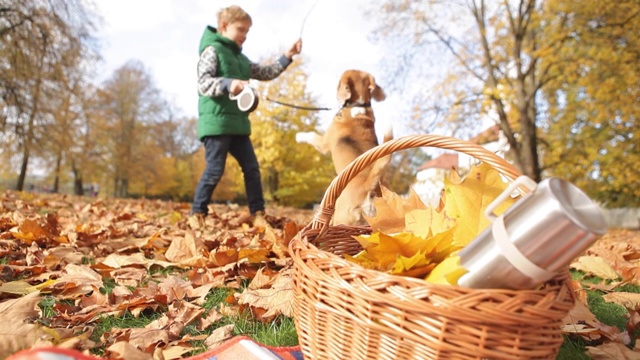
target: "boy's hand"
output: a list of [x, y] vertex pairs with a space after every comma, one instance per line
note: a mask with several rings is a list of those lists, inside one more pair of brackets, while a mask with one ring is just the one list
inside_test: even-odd
[[302, 48], [302, 41], [300, 37], [291, 47], [284, 55], [290, 59], [292, 59], [293, 56], [300, 53]]
[[237, 79], [233, 79], [230, 84], [229, 87], [229, 93], [233, 95], [236, 95], [240, 93], [244, 88], [244, 86], [249, 82], [247, 81]]

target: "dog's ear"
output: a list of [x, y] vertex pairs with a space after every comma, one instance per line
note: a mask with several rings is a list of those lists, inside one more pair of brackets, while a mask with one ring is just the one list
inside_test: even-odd
[[379, 101], [383, 101], [386, 97], [386, 95], [381, 87], [376, 84], [374, 77], [370, 74], [369, 83], [369, 88], [371, 96], [374, 100]]
[[337, 98], [339, 102], [340, 106], [345, 106], [344, 105], [351, 97], [352, 91], [351, 86], [352, 88], [351, 79], [349, 78], [342, 77], [338, 85], [337, 94]]

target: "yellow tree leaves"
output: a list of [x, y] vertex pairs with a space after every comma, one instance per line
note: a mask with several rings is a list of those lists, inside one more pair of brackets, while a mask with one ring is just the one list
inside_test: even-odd
[[[638, 99], [640, 95], [640, 70], [637, 65], [640, 60], [637, 49], [640, 45], [640, 19], [636, 16], [638, 9], [637, 1], [622, 0], [614, 2], [581, 1], [578, 7], [574, 1], [554, 0], [545, 3], [545, 14], [550, 23], [562, 24], [563, 31], [543, 32], [545, 37], [570, 34], [573, 40], [541, 57], [542, 67], [559, 66], [556, 78], [545, 86], [544, 93], [550, 102], [548, 126], [543, 127], [540, 135], [544, 140], [543, 162], [550, 174], [567, 179], [583, 189], [590, 197], [611, 207], [634, 207], [640, 204], [640, 177], [635, 165], [640, 161], [637, 145], [640, 134]], [[573, 21], [562, 21], [558, 14], [568, 14]]]
[[257, 110], [251, 114], [252, 128], [251, 138], [260, 164], [265, 198], [289, 206], [304, 206], [318, 201], [335, 174], [330, 157], [321, 154], [310, 146], [295, 143], [295, 132], [315, 130], [319, 127], [319, 113], [281, 105], [266, 100], [267, 98], [304, 106], [315, 106], [315, 101], [306, 88], [306, 74], [303, 68], [303, 63], [296, 61], [290, 65], [286, 71], [277, 78], [269, 82], [260, 83], [259, 89], [261, 101]]
[[[376, 210], [375, 216], [365, 217], [374, 231], [371, 235], [361, 235], [356, 238], [364, 250], [355, 256], [346, 258], [368, 268], [399, 275], [426, 278], [428, 282], [455, 284], [458, 278], [464, 274], [465, 270], [460, 268], [456, 254], [491, 223], [484, 216], [485, 208], [508, 187], [497, 171], [485, 164], [473, 167], [463, 181], [455, 171], [445, 182], [445, 187], [439, 206], [435, 208], [426, 206], [413, 191], [406, 200], [383, 187], [382, 197], [374, 199], [373, 204]], [[496, 208], [498, 213], [504, 212], [516, 200], [508, 198]]]

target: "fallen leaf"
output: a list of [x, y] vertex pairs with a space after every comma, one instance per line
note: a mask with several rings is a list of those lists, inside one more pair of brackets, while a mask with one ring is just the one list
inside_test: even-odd
[[613, 293], [606, 294], [602, 296], [603, 300], [620, 305], [630, 310], [635, 311], [640, 311], [640, 293], [618, 292], [611, 292]]
[[188, 230], [183, 238], [176, 238], [171, 243], [165, 254], [167, 259], [175, 263], [180, 263], [199, 256], [202, 255], [202, 250], [204, 245], [202, 241], [195, 237], [194, 232]]
[[609, 342], [598, 346], [587, 346], [587, 355], [589, 355], [592, 360], [637, 360], [640, 358], [638, 354], [640, 353], [640, 346], [636, 343], [636, 348], [632, 350], [623, 344], [619, 343], [613, 343]]
[[0, 358], [3, 359], [16, 352], [30, 347], [39, 337], [41, 333], [37, 325], [25, 322], [26, 319], [35, 319], [38, 315], [37, 304], [43, 299], [39, 292], [34, 292], [19, 298], [6, 300], [0, 303], [0, 323], [5, 324], [0, 331]]
[[271, 287], [267, 289], [246, 289], [240, 294], [235, 295], [239, 304], [244, 304], [267, 310], [263, 317], [273, 317], [281, 314], [289, 317], [293, 317], [293, 304], [294, 294], [292, 284], [292, 269], [284, 272], [277, 276]]
[[130, 360], [154, 360], [152, 354], [146, 353], [138, 349], [133, 345], [123, 341], [115, 342], [115, 343], [107, 348], [107, 354], [117, 355], [117, 359], [118, 358]]
[[206, 339], [204, 343], [208, 349], [214, 349], [233, 336], [233, 332], [235, 327], [232, 323], [228, 325], [225, 325], [213, 331], [210, 336]]
[[580, 256], [577, 260], [570, 264], [570, 267], [601, 278], [604, 279], [618, 279], [619, 276], [614, 269], [601, 258], [596, 256]]

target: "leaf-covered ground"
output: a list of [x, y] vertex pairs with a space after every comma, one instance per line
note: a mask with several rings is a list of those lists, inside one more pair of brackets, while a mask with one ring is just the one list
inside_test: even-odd
[[[47, 344], [76, 349], [107, 357], [130, 357], [139, 348], [151, 353], [160, 348], [165, 359], [184, 357], [213, 347], [233, 333], [233, 326], [219, 326], [224, 317], [246, 317], [266, 323], [291, 316], [290, 258], [287, 253], [288, 242], [312, 217], [311, 211], [269, 207], [263, 226], [254, 226], [246, 215], [246, 208], [213, 204], [213, 212], [202, 225], [188, 219], [189, 204], [149, 200], [102, 199], [48, 194], [36, 194], [6, 191], [0, 197], [0, 322], [16, 326], [0, 330], [0, 359], [23, 348]], [[133, 328], [131, 321], [120, 325], [114, 319], [127, 318], [141, 319], [140, 328]]]
[[[283, 208], [268, 208], [267, 223], [253, 224], [246, 217], [246, 208], [214, 204], [212, 213], [202, 225], [188, 219], [189, 204], [150, 200], [101, 199], [49, 194], [36, 194], [7, 191], [0, 195], [0, 322], [13, 325], [0, 329], [0, 359], [24, 348], [47, 344], [79, 350], [107, 358], [131, 358], [145, 352], [152, 358], [175, 359], [206, 351], [232, 335], [239, 322], [228, 319], [271, 325], [282, 323], [291, 330], [291, 261], [287, 252], [288, 241], [312, 218], [312, 211]], [[579, 302], [564, 328], [570, 342], [579, 339], [592, 358], [634, 358], [633, 346], [640, 329], [640, 286], [640, 231], [612, 230], [572, 265]], [[595, 299], [620, 308], [612, 324], [593, 312]], [[276, 339], [274, 345], [291, 345], [292, 339]]]

